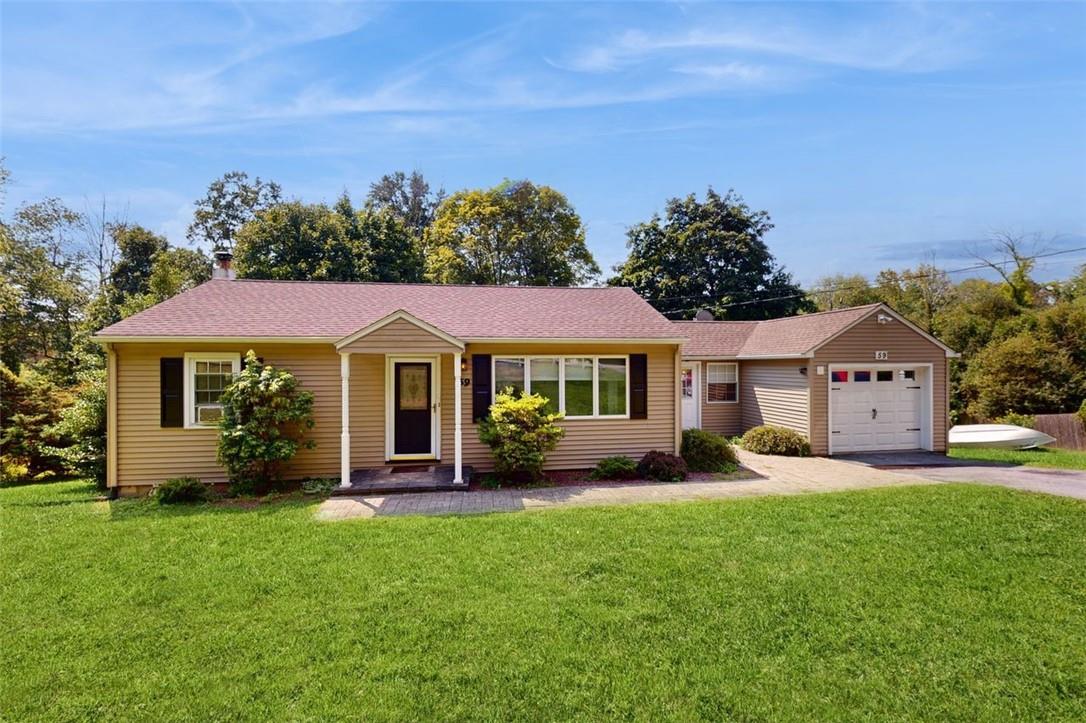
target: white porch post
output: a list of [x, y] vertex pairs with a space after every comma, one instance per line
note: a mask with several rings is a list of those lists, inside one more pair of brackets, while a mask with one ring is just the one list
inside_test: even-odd
[[341, 352], [341, 425], [342, 429], [341, 436], [341, 480], [340, 487], [347, 488], [351, 486], [350, 438], [349, 427], [350, 412], [349, 397], [350, 375], [350, 352]]
[[462, 463], [462, 373], [461, 369], [463, 356], [462, 352], [455, 352], [454, 357], [454, 476], [453, 484], [463, 484]]

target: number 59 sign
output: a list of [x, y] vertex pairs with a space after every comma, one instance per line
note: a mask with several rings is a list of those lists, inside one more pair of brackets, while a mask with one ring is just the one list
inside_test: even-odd
[[888, 360], [889, 356], [887, 351], [874, 351], [874, 358], [877, 360]]

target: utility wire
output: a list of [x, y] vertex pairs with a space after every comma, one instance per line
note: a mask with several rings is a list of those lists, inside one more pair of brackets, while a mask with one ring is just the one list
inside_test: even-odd
[[[816, 295], [823, 295], [842, 290], [869, 289], [878, 287], [875, 282], [865, 280], [865, 284], [842, 284], [837, 286], [810, 290], [802, 290], [796, 293], [774, 297], [756, 298], [750, 300], [714, 305], [715, 308], [728, 308]], [[980, 263], [970, 266], [947, 270], [938, 269], [928, 273], [898, 275], [898, 280], [910, 280], [936, 277], [944, 274], [948, 275], [990, 268], [994, 265], [999, 266], [1016, 263], [1015, 258], [991, 263]], [[1029, 261], [1077, 252], [1086, 251], [1086, 246], [1044, 253], [1019, 258], [1018, 262]], [[704, 296], [693, 295], [689, 296], [659, 297], [651, 301], [678, 301], [690, 299], [698, 299], [708, 301]], [[681, 313], [697, 310], [704, 307], [696, 306], [686, 308], [669, 310], [662, 313], [667, 314]]]

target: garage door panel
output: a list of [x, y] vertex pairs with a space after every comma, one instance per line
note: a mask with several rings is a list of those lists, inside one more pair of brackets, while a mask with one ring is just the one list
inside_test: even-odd
[[851, 370], [847, 382], [834, 382], [830, 387], [831, 406], [829, 423], [834, 453], [920, 448], [922, 441], [922, 389], [912, 380], [905, 380], [899, 369], [895, 369], [892, 381], [877, 381], [875, 376], [871, 375], [871, 381], [855, 381]]

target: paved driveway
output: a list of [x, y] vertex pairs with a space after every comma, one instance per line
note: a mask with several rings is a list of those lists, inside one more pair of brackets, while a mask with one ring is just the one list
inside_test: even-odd
[[1086, 499], [1086, 472], [1080, 471], [1034, 467], [953, 459], [940, 454], [921, 452], [875, 453], [838, 456], [835, 460], [872, 469], [885, 470], [936, 481], [959, 482], [977, 482], [1082, 499]]

